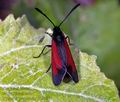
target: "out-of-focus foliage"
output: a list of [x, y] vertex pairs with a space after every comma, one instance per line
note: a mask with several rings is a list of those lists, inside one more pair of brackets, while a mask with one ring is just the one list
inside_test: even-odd
[[[80, 18], [80, 25], [81, 25], [79, 30], [80, 32], [80, 36], [76, 42], [80, 44], [80, 48], [89, 52], [92, 53], [96, 54], [98, 57], [98, 62], [101, 67], [103, 72], [105, 72], [107, 76], [115, 80], [116, 84], [120, 87], [120, 28], [119, 30], [120, 24], [120, 6], [119, 8], [116, 0], [110, 0], [112, 1], [101, 2], [94, 7], [85, 10], [83, 9], [79, 12], [81, 13]], [[87, 38], [87, 42], [86, 40]]]
[[88, 6], [93, 4], [96, 3], [96, 0], [73, 0], [77, 3], [80, 3], [82, 7], [83, 6]]
[[4, 20], [6, 16], [10, 13], [12, 6], [15, 2], [15, 0], [0, 0], [0, 19]]
[[[120, 28], [119, 30], [120, 25], [119, 20], [120, 22], [120, 7], [118, 7], [118, 0], [95, 0], [97, 1], [95, 5], [87, 7], [81, 7], [76, 10], [61, 27], [64, 32], [68, 35], [70, 35], [80, 48], [83, 52], [84, 51], [88, 52], [92, 54], [96, 54], [98, 57], [98, 62], [101, 67], [103, 72], [110, 78], [114, 80], [118, 87], [120, 88], [120, 79], [119, 81], [120, 73], [120, 46], [119, 48], [120, 40]], [[48, 28], [48, 27], [52, 27], [52, 26], [47, 19], [46, 19], [33, 8], [37, 7], [44, 11], [55, 23], [55, 24], [59, 24], [59, 23], [65, 16], [74, 5], [72, 0], [45, 0], [37, 0], [32, 3], [34, 5], [29, 5], [29, 2], [25, 2], [31, 0], [19, 0], [19, 2], [13, 9], [14, 15], [19, 16], [25, 13], [33, 26], [37, 27], [41, 27], [40, 26]]]

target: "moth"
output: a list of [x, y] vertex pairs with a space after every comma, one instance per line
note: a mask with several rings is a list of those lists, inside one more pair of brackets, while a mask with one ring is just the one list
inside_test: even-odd
[[52, 39], [52, 44], [50, 45], [45, 45], [43, 49], [39, 55], [39, 56], [34, 57], [34, 58], [38, 58], [42, 55], [44, 51], [47, 47], [51, 47], [52, 51], [51, 52], [51, 64], [47, 71], [45, 72], [48, 72], [52, 66], [52, 78], [54, 85], [58, 85], [60, 84], [62, 80], [66, 80], [70, 81], [73, 80], [76, 84], [79, 80], [78, 75], [74, 60], [73, 59], [69, 46], [67, 40], [67, 38], [70, 44], [70, 40], [68, 36], [66, 38], [63, 32], [61, 31], [60, 27], [63, 23], [74, 10], [78, 7], [79, 7], [80, 4], [78, 4], [74, 6], [63, 20], [57, 27], [50, 18], [44, 13], [40, 10], [41, 9], [35, 8], [35, 9], [44, 16], [51, 22], [54, 27], [53, 30], [53, 35], [49, 34]]

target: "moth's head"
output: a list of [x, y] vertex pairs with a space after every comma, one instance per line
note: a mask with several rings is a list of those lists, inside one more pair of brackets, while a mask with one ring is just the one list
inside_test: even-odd
[[60, 34], [63, 32], [61, 30], [60, 27], [54, 27], [53, 29], [53, 33]]

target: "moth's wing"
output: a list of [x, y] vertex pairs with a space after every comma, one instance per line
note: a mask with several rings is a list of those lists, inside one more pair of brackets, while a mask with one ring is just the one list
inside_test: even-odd
[[[75, 64], [75, 63], [72, 56], [69, 46], [65, 38], [64, 41], [64, 46], [66, 50], [67, 60], [67, 70], [68, 74], [72, 77], [72, 79], [76, 84], [79, 80], [77, 70]], [[65, 77], [68, 77], [67, 73]]]
[[59, 53], [59, 49], [55, 41], [53, 39], [52, 41], [52, 54], [51, 59], [52, 57], [51, 61], [52, 59], [52, 76], [53, 82], [55, 85], [59, 85], [63, 79], [65, 75], [66, 71], [64, 67], [63, 69], [62, 60]]

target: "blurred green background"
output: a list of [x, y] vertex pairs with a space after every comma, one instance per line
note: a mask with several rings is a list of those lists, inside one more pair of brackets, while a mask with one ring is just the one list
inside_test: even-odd
[[32, 25], [36, 28], [42, 27], [48, 29], [46, 28], [50, 28], [54, 27], [49, 23], [50, 22], [46, 19], [33, 8], [37, 7], [39, 8], [48, 15], [51, 20], [57, 25], [62, 21], [65, 16], [76, 3], [81, 3], [81, 6], [73, 12], [66, 22], [61, 26], [61, 29], [68, 35], [69, 35], [81, 50], [90, 54], [93, 54], [98, 56], [97, 62], [100, 67], [102, 72], [104, 72], [107, 77], [115, 81], [115, 82], [119, 90], [120, 88], [120, 6], [118, 2], [118, 0], [1, 0], [0, 3], [0, 15], [1, 19], [5, 19], [5, 18], [9, 13], [13, 13], [14, 14], [16, 18], [26, 13], [27, 17]]

